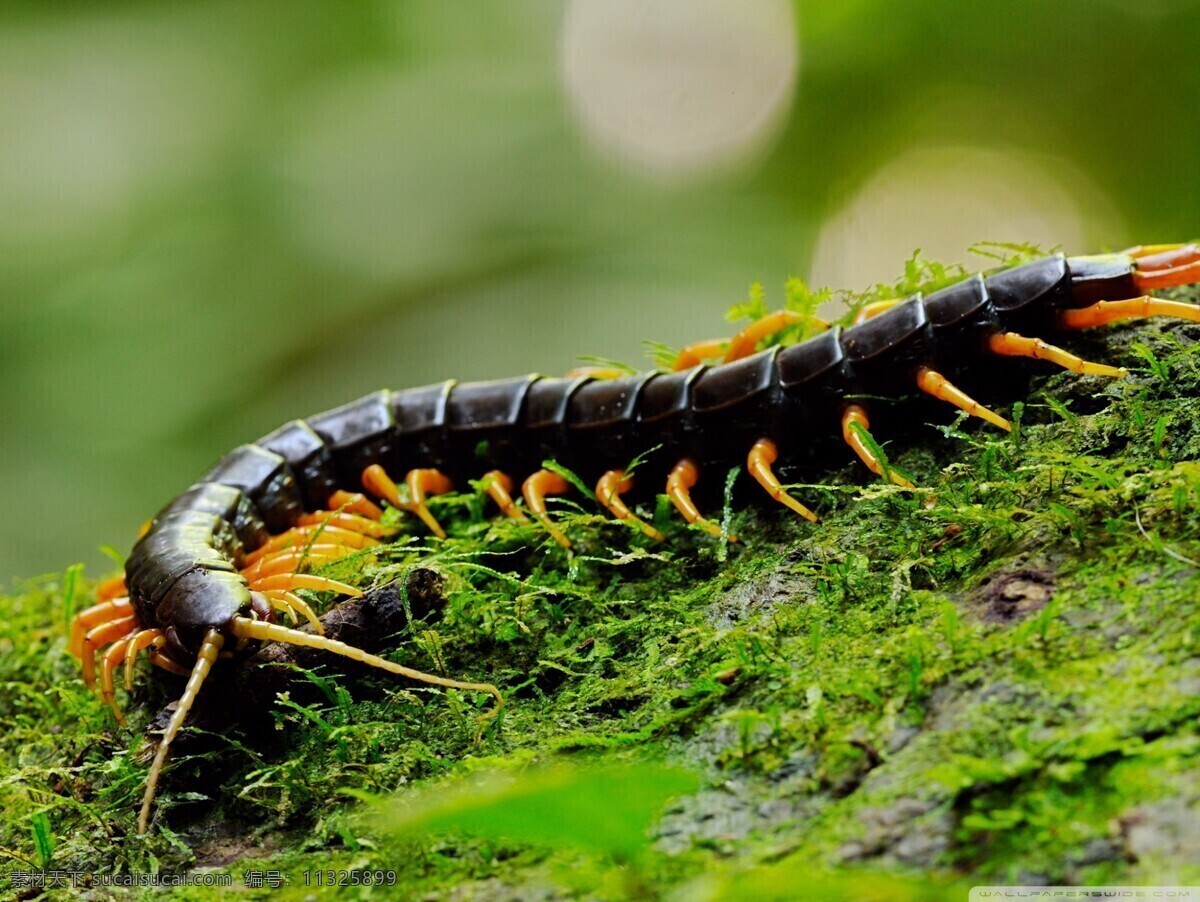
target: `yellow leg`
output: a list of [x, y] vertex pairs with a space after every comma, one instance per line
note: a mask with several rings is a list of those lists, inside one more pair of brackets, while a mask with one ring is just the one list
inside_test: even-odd
[[1145, 296], [1138, 298], [1114, 301], [1101, 301], [1088, 307], [1063, 311], [1058, 314], [1058, 324], [1061, 329], [1080, 330], [1128, 319], [1140, 319], [1160, 316], [1178, 318], [1200, 322], [1200, 306], [1192, 304]]
[[143, 836], [148, 825], [150, 809], [159, 777], [164, 765], [170, 745], [179, 731], [224, 643], [224, 638], [218, 630], [210, 629], [204, 639], [183, 694], [165, 730], [149, 772], [146, 788], [138, 821], [138, 834]]
[[1078, 374], [1100, 375], [1121, 378], [1129, 374], [1125, 368], [1105, 365], [1086, 361], [1061, 348], [1051, 345], [1040, 339], [1028, 338], [1010, 332], [991, 335], [988, 345], [991, 352], [1003, 356], [1017, 356], [1048, 361]]
[[883, 313], [901, 303], [902, 299], [891, 299], [872, 302], [860, 309], [854, 320], [854, 324], [857, 325]]
[[571, 543], [549, 516], [545, 501], [545, 495], [564, 495], [572, 488], [567, 481], [552, 471], [543, 469], [536, 472], [525, 480], [522, 489], [522, 494], [529, 508], [556, 542], [562, 547], [569, 550]]
[[[866, 466], [877, 475], [884, 476], [884, 469], [880, 460], [863, 440], [860, 430], [867, 431], [870, 425], [864, 408], [852, 403], [845, 410], [842, 420], [843, 438]], [[915, 488], [914, 484], [893, 470], [889, 470], [889, 476], [893, 483], [904, 488]]]
[[269, 590], [290, 590], [300, 588], [321, 591], [329, 591], [352, 597], [360, 597], [364, 594], [355, 587], [324, 577], [308, 574], [287, 573], [263, 577], [251, 583], [250, 588], [256, 591], [265, 592]]
[[262, 593], [270, 600], [278, 602], [284, 606], [294, 616], [297, 611], [311, 624], [315, 632], [320, 635], [325, 634], [323, 625], [310, 606], [294, 593], [284, 590], [268, 590]]
[[[722, 537], [721, 527], [701, 515], [690, 496], [690, 489], [696, 485], [699, 474], [698, 467], [690, 458], [684, 458], [678, 462], [669, 474], [666, 487], [666, 493], [680, 514], [691, 524], [697, 525], [716, 537]], [[731, 543], [737, 541], [735, 536], [729, 534], [728, 539]]]
[[609, 470], [601, 477], [596, 486], [596, 495], [599, 502], [617, 519], [633, 523], [647, 536], [661, 541], [666, 538], [662, 533], [633, 513], [620, 497], [622, 493], [631, 489], [633, 484], [632, 478], [626, 476], [622, 470]]
[[565, 378], [575, 378], [588, 377], [601, 380], [615, 379], [631, 374], [628, 372], [614, 367], [596, 366], [582, 366], [570, 369], [565, 374]]
[[947, 401], [970, 415], [983, 419], [1011, 433], [1011, 424], [1000, 416], [977, 402], [948, 381], [944, 376], [928, 368], [923, 367], [918, 370], [916, 382], [920, 390], [940, 400]]
[[519, 523], [529, 523], [528, 519], [524, 514], [515, 504], [511, 496], [513, 488], [513, 480], [506, 474], [498, 470], [493, 470], [483, 475], [485, 490], [502, 512], [511, 519]]
[[190, 671], [177, 662], [164, 647], [165, 643], [165, 637], [161, 642], [156, 639], [149, 650], [150, 658], [152, 665], [178, 676], [187, 677]]
[[1140, 246], [1128, 249], [1122, 253], [1137, 260], [1138, 269], [1143, 272], [1158, 271], [1173, 268], [1200, 260], [1200, 245], [1193, 243], [1185, 244], [1167, 244]]
[[750, 473], [772, 498], [814, 523], [818, 522], [817, 515], [790, 495], [784, 488], [773, 472], [771, 465], [778, 459], [778, 449], [773, 441], [763, 438], [755, 442], [749, 454], [747, 464]]

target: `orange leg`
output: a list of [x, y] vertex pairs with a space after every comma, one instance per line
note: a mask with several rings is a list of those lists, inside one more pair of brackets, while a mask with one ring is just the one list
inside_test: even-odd
[[296, 572], [303, 565], [319, 564], [342, 557], [346, 552], [338, 546], [333, 546], [333, 551], [320, 551], [313, 547], [298, 551], [291, 551], [279, 553], [262, 558], [252, 565], [240, 571], [247, 580], [252, 582], [262, 577], [284, 573]]
[[517, 508], [511, 496], [513, 488], [513, 481], [508, 475], [498, 470], [493, 470], [483, 475], [485, 490], [506, 516], [519, 523], [528, 523], [528, 519], [521, 510]]
[[1122, 378], [1129, 374], [1126, 369], [1086, 361], [1061, 348], [1049, 344], [1040, 339], [1027, 338], [1010, 332], [993, 334], [989, 339], [988, 346], [993, 353], [1003, 356], [1017, 356], [1048, 361], [1081, 375], [1101, 375]]
[[328, 507], [333, 510], [343, 510], [373, 520], [378, 521], [382, 519], [383, 513], [382, 509], [368, 499], [361, 493], [352, 493], [342, 490], [338, 490], [331, 495], [328, 501]]
[[126, 722], [122, 712], [115, 700], [115, 690], [114, 671], [127, 657], [132, 640], [138, 633], [134, 632], [109, 647], [102, 658], [100, 680], [102, 700], [112, 709], [117, 721], [121, 726], [125, 726]]
[[398, 530], [362, 516], [351, 513], [319, 510], [301, 515], [296, 522], [301, 526], [313, 526], [328, 525], [355, 532], [373, 538], [383, 538], [393, 536]]
[[133, 687], [134, 668], [138, 652], [154, 643], [165, 644], [161, 631], [157, 629], [140, 630], [130, 639], [125, 659], [124, 672], [124, 683], [127, 691], [131, 691]]
[[285, 532], [272, 537], [268, 541], [245, 557], [243, 563], [247, 566], [251, 566], [263, 558], [285, 549], [301, 549], [308, 546], [311, 541], [313, 549], [319, 544], [336, 544], [355, 549], [362, 549], [380, 544], [378, 540], [354, 531], [322, 523], [317, 525], [295, 527]]
[[[845, 410], [842, 420], [843, 437], [864, 464], [877, 475], [884, 476], [884, 469], [881, 461], [863, 439], [862, 433], [870, 429], [865, 409], [856, 404], [851, 404]], [[894, 484], [904, 488], [915, 488], [914, 484], [893, 470], [889, 470], [888, 476]]]
[[619, 520], [630, 522], [635, 525], [647, 536], [661, 541], [666, 538], [662, 533], [633, 513], [622, 500], [620, 495], [632, 488], [633, 481], [620, 470], [609, 470], [601, 477], [596, 486], [596, 495], [599, 502]]
[[570, 491], [571, 486], [563, 477], [549, 470], [542, 469], [536, 472], [525, 480], [522, 487], [522, 494], [529, 508], [556, 542], [565, 549], [571, 549], [571, 543], [549, 516], [545, 500], [545, 495], [563, 495]]
[[95, 655], [99, 647], [123, 638], [137, 631], [138, 625], [136, 615], [103, 623], [88, 631], [84, 638], [82, 646], [82, 668], [85, 685], [90, 689], [95, 686]]
[[1134, 283], [1138, 289], [1143, 291], [1167, 288], [1200, 282], [1200, 260], [1181, 265], [1157, 270], [1136, 272], [1133, 277]]
[[68, 651], [77, 658], [82, 658], [84, 638], [88, 630], [102, 623], [127, 617], [133, 612], [129, 598], [118, 598], [95, 605], [78, 613], [74, 619], [68, 643]]
[[128, 594], [123, 574], [103, 581], [96, 587], [95, 594], [97, 601], [101, 602], [110, 601]]
[[923, 366], [918, 371], [916, 380], [919, 389], [936, 398], [950, 403], [971, 415], [985, 420], [1011, 433], [1011, 424], [1006, 420], [974, 400], [951, 383], [940, 374]]
[[901, 299], [889, 299], [872, 302], [861, 308], [855, 317], [854, 324], [857, 325], [883, 313], [897, 305], [903, 302]]
[[175, 660], [163, 647], [165, 643], [165, 638], [161, 644], [156, 639], [149, 651], [151, 664], [178, 676], [187, 677], [190, 671]]
[[708, 360], [723, 356], [726, 352], [727, 340], [723, 339], [712, 339], [685, 346], [678, 354], [672, 368], [676, 372], [690, 369]]
[[395, 507], [416, 514], [438, 538], [446, 539], [445, 532], [429, 510], [425, 502], [428, 495], [443, 494], [451, 491], [452, 485], [449, 479], [437, 469], [423, 468], [413, 469], [408, 472], [405, 479], [410, 501], [405, 501], [401, 498], [398, 487], [381, 465], [375, 464], [364, 469], [362, 476], [363, 485], [369, 492], [385, 499]]
[[778, 459], [778, 449], [773, 441], [763, 438], [755, 442], [749, 454], [747, 464], [749, 472], [762, 487], [776, 500], [812, 522], [819, 522], [816, 514], [789, 495], [773, 472], [771, 465]]
[[1200, 322], [1200, 306], [1192, 304], [1145, 296], [1138, 298], [1114, 301], [1101, 301], [1088, 307], [1063, 311], [1058, 314], [1058, 324], [1061, 329], [1079, 330], [1127, 319], [1138, 319], [1158, 316], [1173, 317]]
[[307, 574], [285, 573], [260, 578], [249, 584], [251, 589], [265, 593], [270, 590], [290, 590], [299, 588], [320, 591], [329, 591], [352, 597], [362, 597], [362, 591], [352, 586], [324, 577]]
[[1200, 260], [1200, 245], [1193, 243], [1186, 244], [1168, 244], [1141, 246], [1128, 249], [1122, 253], [1137, 260], [1138, 269], [1143, 272], [1156, 271], [1173, 268], [1195, 262]]
[[754, 322], [739, 332], [730, 340], [724, 361], [728, 363], [751, 355], [759, 342], [792, 326], [804, 323], [810, 323], [822, 331], [828, 328], [828, 323], [815, 317], [807, 316], [788, 310], [779, 310], [765, 316]]
[[[690, 497], [690, 490], [697, 483], [699, 472], [695, 463], [687, 457], [677, 463], [668, 476], [666, 491], [675, 507], [688, 522], [699, 526], [714, 536], [722, 537], [721, 527], [701, 515]], [[731, 543], [737, 541], [735, 536], [729, 534], [728, 539]]]

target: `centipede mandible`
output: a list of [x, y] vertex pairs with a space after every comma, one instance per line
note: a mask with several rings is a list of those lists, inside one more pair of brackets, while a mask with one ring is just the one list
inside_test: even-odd
[[[999, 408], [1022, 383], [1004, 377], [1014, 358], [1034, 359], [1083, 375], [1122, 378], [1127, 372], [1116, 364], [1087, 361], [1067, 348], [1072, 333], [1124, 320], [1171, 317], [1200, 322], [1200, 306], [1153, 296], [1151, 291], [1200, 282], [1200, 244], [1138, 246], [1117, 254], [1045, 257], [999, 271], [967, 277], [928, 295], [869, 303], [846, 328], [786, 309], [765, 315], [731, 338], [700, 342], [682, 349], [671, 368], [631, 375], [598, 367], [554, 378], [535, 375], [478, 383], [443, 382], [419, 388], [379, 391], [332, 410], [292, 422], [232, 451], [149, 520], [127, 560], [124, 576], [100, 585], [97, 603], [75, 617], [68, 647], [81, 660], [84, 680], [125, 723], [114, 696], [118, 667], [131, 687], [137, 655], [144, 649], [154, 666], [188, 679], [149, 769], [137, 830], [148, 830], [155, 791], [169, 751], [212, 668], [267, 641], [323, 649], [412, 680], [494, 696], [487, 718], [497, 714], [504, 700], [496, 686], [424, 673], [327, 637], [312, 606], [297, 589], [358, 597], [357, 587], [309, 572], [312, 566], [383, 547], [400, 532], [384, 515], [384, 504], [410, 515], [413, 530], [444, 539], [446, 535], [427, 499], [478, 479], [501, 516], [528, 523], [569, 554], [573, 542], [547, 505], [547, 498], [575, 491], [564, 469], [595, 485], [595, 498], [605, 511], [656, 541], [666, 540], [661, 530], [637, 513], [637, 500], [662, 492], [685, 521], [718, 542], [739, 541], [703, 512], [700, 488], [707, 476], [740, 464], [763, 490], [758, 497], [820, 527], [820, 513], [788, 490], [775, 471], [782, 464], [841, 465], [855, 457], [872, 473], [906, 490], [914, 484], [882, 459], [870, 422], [883, 406], [892, 418], [915, 398], [944, 402], [1003, 431], [1012, 427]], [[800, 323], [814, 334], [795, 344], [758, 347]], [[985, 386], [991, 407], [976, 399], [974, 386]], [[626, 464], [645, 455], [633, 474]]]

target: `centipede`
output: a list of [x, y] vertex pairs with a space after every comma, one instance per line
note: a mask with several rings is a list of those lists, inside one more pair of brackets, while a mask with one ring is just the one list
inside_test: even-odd
[[[428, 500], [475, 479], [499, 513], [544, 534], [546, 547], [571, 553], [572, 539], [547, 506], [547, 499], [577, 490], [567, 471], [595, 484], [595, 499], [606, 512], [656, 543], [666, 540], [662, 531], [637, 513], [637, 495], [659, 486], [685, 523], [723, 543], [739, 540], [702, 511], [702, 473], [744, 466], [767, 504], [778, 504], [819, 527], [819, 515], [783, 484], [775, 465], [857, 461], [898, 490], [915, 488], [909, 477], [888, 466], [870, 423], [881, 408], [902, 422], [915, 398], [943, 402], [1004, 431], [1011, 422], [973, 394], [1014, 402], [1022, 381], [1007, 375], [1023, 358], [1082, 375], [1122, 378], [1125, 368], [1087, 360], [1050, 341], [1119, 321], [1166, 317], [1200, 322], [1200, 306], [1149, 293], [1200, 282], [1200, 244], [1136, 246], [1121, 253], [1086, 256], [1049, 255], [1016, 266], [967, 277], [931, 293], [870, 303], [845, 327], [785, 308], [761, 317], [730, 338], [699, 342], [680, 350], [671, 368], [632, 374], [595, 367], [552, 378], [533, 375], [487, 382], [446, 382], [405, 390], [376, 392], [332, 410], [292, 422], [233, 450], [147, 522], [125, 563], [124, 574], [99, 585], [96, 604], [74, 616], [67, 647], [81, 662], [83, 680], [125, 724], [114, 693], [119, 668], [129, 690], [140, 651], [156, 667], [187, 679], [148, 771], [136, 829], [147, 832], [158, 783], [173, 744], [213, 667], [270, 642], [316, 648], [422, 683], [492, 696], [494, 702], [481, 721], [497, 714], [505, 700], [496, 686], [425, 673], [327, 637], [303, 589], [343, 599], [363, 594], [352, 585], [309, 572], [314, 566], [383, 548], [400, 533], [385, 504], [435, 540], [447, 537]], [[800, 324], [813, 334], [790, 345], [772, 341]], [[626, 465], [651, 448], [634, 473]]]

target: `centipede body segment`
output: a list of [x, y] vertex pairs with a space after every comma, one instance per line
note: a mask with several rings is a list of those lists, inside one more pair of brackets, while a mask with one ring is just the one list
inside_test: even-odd
[[[149, 522], [127, 560], [124, 579], [102, 584], [96, 605], [78, 614], [68, 642], [90, 687], [98, 681], [103, 700], [122, 718], [115, 701], [116, 674], [122, 666], [128, 687], [137, 655], [144, 650], [156, 666], [190, 678], [151, 769], [138, 827], [144, 833], [168, 749], [212, 667], [261, 641], [275, 641], [321, 648], [427, 684], [493, 695], [497, 712], [502, 698], [495, 686], [425, 674], [325, 638], [315, 612], [298, 589], [357, 596], [357, 588], [308, 571], [349, 554], [366, 554], [398, 534], [384, 519], [383, 503], [412, 515], [415, 524], [440, 540], [446, 533], [429, 508], [428, 499], [476, 479], [502, 516], [538, 527], [558, 546], [570, 551], [571, 537], [556, 521], [546, 499], [573, 492], [572, 483], [542, 463], [550, 459], [595, 486], [600, 507], [655, 542], [664, 534], [637, 514], [629, 501], [662, 490], [685, 520], [721, 540], [736, 541], [703, 512], [694, 494], [703, 489], [706, 475], [744, 466], [768, 498], [817, 523], [818, 515], [790, 492], [774, 470], [778, 464], [819, 468], [830, 463], [831, 435], [843, 437], [842, 462], [851, 454], [904, 491], [913, 483], [884, 463], [869, 418], [890, 397], [901, 412], [918, 396], [954, 406], [1002, 430], [1011, 428], [1006, 418], [973, 396], [981, 388], [1003, 401], [1005, 358], [1043, 360], [1079, 374], [1125, 376], [1120, 367], [1087, 361], [1044, 338], [1132, 318], [1167, 316], [1200, 321], [1200, 307], [1145, 295], [1151, 290], [1200, 281], [1200, 246], [1155, 245], [1098, 257], [1049, 257], [985, 276], [977, 275], [923, 297], [891, 300], [867, 307], [854, 325], [845, 329], [783, 311], [765, 316], [727, 341], [705, 341], [682, 350], [672, 371], [627, 375], [607, 368], [554, 379], [533, 375], [485, 383], [443, 383], [401, 391], [381, 391], [305, 420], [296, 420], [228, 454]], [[754, 350], [766, 338], [797, 325], [818, 333], [791, 346]], [[313, 626], [311, 634], [294, 629], [302, 620]], [[525, 509], [513, 496], [519, 482]], [[637, 458], [636, 474], [624, 469]]]

